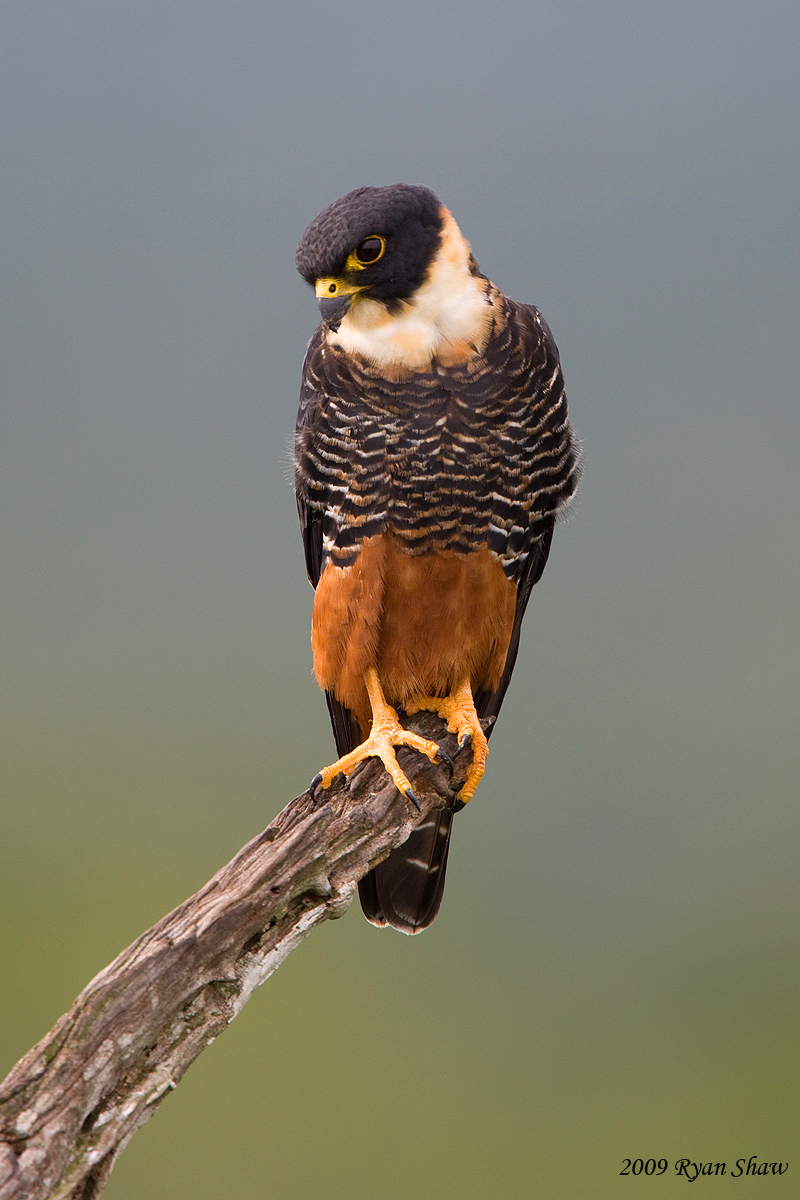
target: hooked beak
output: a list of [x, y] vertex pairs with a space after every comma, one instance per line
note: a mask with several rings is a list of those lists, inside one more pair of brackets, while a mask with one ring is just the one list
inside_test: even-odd
[[321, 278], [316, 281], [315, 289], [319, 311], [324, 322], [332, 331], [336, 331], [356, 298], [363, 289], [340, 278]]
[[320, 297], [317, 301], [322, 320], [333, 332], [337, 331], [344, 317], [351, 307], [354, 298], [354, 294], [332, 297]]

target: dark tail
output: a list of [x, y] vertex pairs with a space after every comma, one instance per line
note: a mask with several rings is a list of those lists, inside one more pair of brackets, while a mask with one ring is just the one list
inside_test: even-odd
[[414, 934], [428, 927], [437, 915], [444, 891], [445, 875], [454, 809], [434, 811], [424, 823], [415, 829], [404, 844], [392, 852], [387, 859], [367, 874], [359, 883], [359, 898], [366, 918], [376, 926], [390, 926], [407, 934]]

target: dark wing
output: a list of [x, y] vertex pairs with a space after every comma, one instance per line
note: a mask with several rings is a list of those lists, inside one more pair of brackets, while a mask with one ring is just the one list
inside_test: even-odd
[[[309, 501], [308, 482], [302, 475], [302, 462], [301, 445], [307, 433], [313, 430], [319, 418], [325, 388], [323, 362], [323, 326], [319, 325], [310, 340], [303, 367], [300, 400], [296, 428], [295, 493], [305, 554], [307, 573], [312, 585], [315, 589], [321, 576], [324, 560], [323, 537], [323, 510]], [[333, 694], [325, 692], [338, 754], [340, 758], [360, 744], [364, 736], [350, 712], [334, 698]]]
[[514, 624], [506, 661], [498, 688], [493, 692], [479, 692], [475, 697], [476, 712], [482, 720], [492, 718], [492, 724], [485, 730], [487, 739], [491, 736], [495, 720], [498, 715], [513, 673], [519, 647], [522, 620], [533, 588], [540, 579], [546, 564], [552, 539], [554, 519], [552, 519], [548, 528], [543, 534], [541, 540], [530, 553], [518, 586]]
[[[474, 699], [480, 719], [493, 718], [486, 737], [490, 736], [510, 682], [518, 652], [522, 621], [532, 590], [546, 567], [557, 515], [567, 507], [577, 487], [580, 473], [580, 450], [570, 427], [558, 350], [547, 323], [535, 307], [506, 301], [508, 338], [512, 349], [508, 361], [523, 360], [527, 365], [529, 382], [524, 394], [527, 406], [525, 422], [515, 412], [512, 427], [525, 461], [521, 471], [528, 476], [530, 495], [526, 498], [527, 520], [521, 518], [517, 501], [498, 495], [488, 544], [502, 557], [507, 575], [517, 584], [515, 618], [505, 665], [499, 685], [494, 692], [479, 692]], [[509, 455], [514, 455], [513, 438], [509, 440]]]
[[321, 574], [323, 561], [323, 514], [309, 503], [306, 483], [301, 474], [301, 461], [300, 448], [304, 435], [314, 427], [319, 416], [324, 387], [320, 366], [323, 327], [320, 323], [309, 343], [303, 366], [300, 399], [296, 425], [295, 480], [295, 491], [305, 554], [307, 573], [312, 586], [316, 588]]

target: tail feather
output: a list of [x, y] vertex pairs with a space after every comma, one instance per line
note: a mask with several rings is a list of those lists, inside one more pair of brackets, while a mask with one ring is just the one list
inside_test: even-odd
[[366, 919], [378, 926], [389, 926], [408, 934], [414, 934], [428, 927], [437, 915], [444, 891], [445, 875], [454, 809], [434, 811], [424, 823], [415, 829], [404, 844], [392, 852], [387, 859], [367, 874], [359, 883], [359, 896]]

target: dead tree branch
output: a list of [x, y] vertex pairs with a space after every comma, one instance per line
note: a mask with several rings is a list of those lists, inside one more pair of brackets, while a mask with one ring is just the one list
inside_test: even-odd
[[325, 920], [343, 915], [359, 879], [405, 839], [432, 809], [443, 807], [462, 780], [470, 761], [470, 749], [458, 753], [454, 739], [431, 713], [409, 719], [408, 726], [439, 741], [456, 762], [453, 779], [411, 751], [398, 755], [420, 801], [421, 814], [395, 790], [379, 763], [371, 761], [347, 783], [341, 779], [315, 799], [307, 792], [290, 802], [265, 831], [242, 848], [203, 888], [142, 935], [89, 983], [53, 1029], [18, 1062], [0, 1088], [0, 1200], [91, 1200], [101, 1192], [117, 1156], [201, 1052], [226, 1028], [250, 997], [309, 932]]

